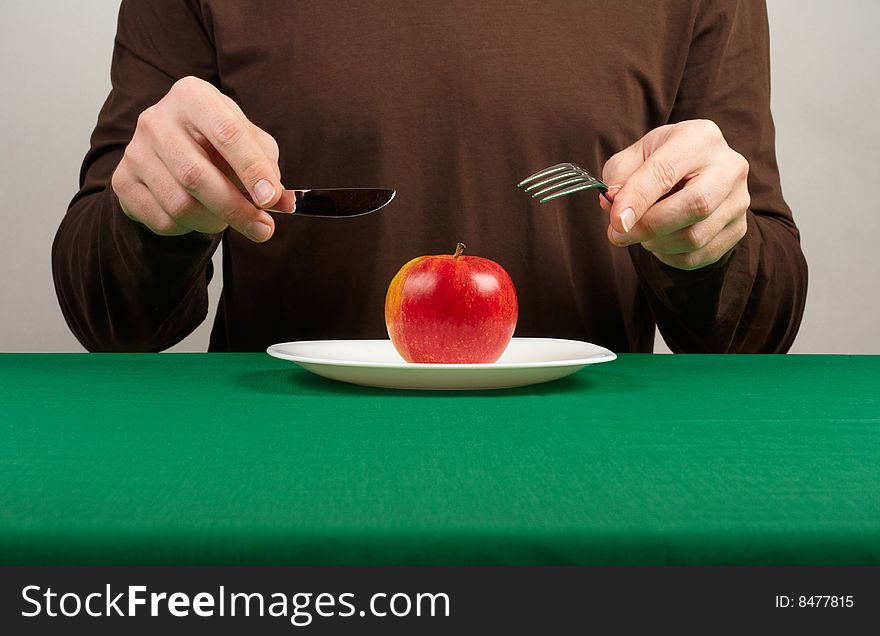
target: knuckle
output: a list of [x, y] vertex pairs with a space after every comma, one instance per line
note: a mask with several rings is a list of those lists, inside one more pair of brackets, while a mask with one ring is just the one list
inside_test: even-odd
[[171, 90], [169, 91], [177, 95], [189, 95], [202, 88], [204, 81], [192, 75], [179, 78], [172, 86]]
[[154, 218], [150, 219], [148, 226], [153, 233], [160, 235], [171, 235], [178, 234], [180, 226], [176, 222], [174, 219], [166, 215], [158, 215]]
[[706, 231], [699, 225], [693, 225], [686, 228], [682, 231], [684, 246], [692, 250], [696, 250], [705, 246], [708, 242], [708, 236]]
[[667, 192], [676, 186], [678, 180], [675, 167], [671, 161], [663, 159], [651, 160], [651, 168], [652, 174], [657, 183]]
[[127, 168], [132, 162], [133, 156], [136, 152], [135, 142], [133, 141], [127, 145], [123, 152], [122, 156], [118, 165], [116, 171], [118, 171], [123, 167]]
[[744, 238], [747, 233], [748, 227], [748, 221], [746, 216], [744, 215], [741, 221], [738, 225], [736, 242], [738, 242], [743, 238]]
[[218, 210], [217, 213], [219, 218], [226, 226], [231, 227], [240, 232], [242, 232], [244, 227], [246, 227], [249, 219], [245, 213], [237, 209], [226, 209], [224, 210]]
[[714, 204], [711, 196], [706, 190], [696, 190], [691, 197], [688, 212], [690, 219], [695, 220], [702, 220], [708, 217], [714, 209]]
[[111, 176], [111, 189], [118, 195], [128, 189], [129, 183], [126, 172], [126, 168], [121, 161], [118, 167], [114, 170]]
[[608, 179], [617, 172], [622, 159], [622, 153], [618, 152], [610, 157], [605, 163], [603, 170], [603, 178]]
[[189, 190], [196, 190], [203, 184], [205, 173], [204, 168], [199, 164], [190, 160], [184, 160], [177, 168], [177, 178], [180, 184], [185, 188]]
[[155, 129], [157, 124], [158, 116], [157, 108], [155, 106], [151, 106], [140, 113], [137, 119], [136, 126], [136, 131], [142, 131], [149, 132]]
[[280, 149], [278, 144], [274, 137], [266, 132], [267, 141], [268, 153], [270, 157], [275, 161], [279, 160], [280, 154]]
[[232, 118], [227, 118], [219, 121], [215, 124], [213, 132], [216, 141], [220, 147], [228, 147], [233, 146], [242, 139], [243, 131], [241, 124]]
[[192, 212], [195, 206], [195, 201], [187, 194], [180, 192], [168, 196], [165, 201], [163, 206], [168, 216], [172, 219], [179, 219], [184, 218]]
[[718, 140], [723, 140], [723, 135], [719, 126], [714, 121], [707, 119], [694, 120], [694, 126], [701, 136], [717, 141]]
[[733, 160], [735, 169], [735, 173], [738, 178], [742, 180], [747, 179], [750, 169], [750, 165], [747, 159], [743, 155], [733, 150], [734, 158]]
[[263, 161], [255, 157], [250, 157], [244, 160], [242, 169], [239, 175], [243, 184], [245, 184], [249, 187], [253, 187], [256, 183], [266, 176], [273, 172], [265, 169]]
[[255, 219], [257, 214], [256, 210], [248, 204], [237, 205], [229, 209], [223, 216], [222, 220], [229, 226], [242, 233], [244, 233], [249, 223]]
[[134, 174], [138, 173], [138, 166], [142, 165], [143, 161], [148, 155], [144, 142], [135, 137], [126, 147], [119, 165], [117, 169], [121, 168]]
[[698, 251], [693, 251], [677, 255], [676, 259], [678, 262], [678, 267], [683, 270], [690, 271], [697, 269], [702, 265], [703, 256]]

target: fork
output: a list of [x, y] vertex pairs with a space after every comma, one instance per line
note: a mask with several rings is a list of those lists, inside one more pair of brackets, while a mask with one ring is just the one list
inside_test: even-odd
[[532, 198], [538, 198], [541, 204], [580, 191], [590, 189], [598, 189], [607, 200], [608, 186], [591, 175], [584, 169], [572, 163], [561, 163], [549, 167], [534, 174], [520, 182], [517, 186], [523, 188], [525, 192], [532, 192]]

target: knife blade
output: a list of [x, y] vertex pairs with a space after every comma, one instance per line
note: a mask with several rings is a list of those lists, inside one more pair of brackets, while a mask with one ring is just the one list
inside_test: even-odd
[[390, 202], [396, 194], [395, 189], [375, 188], [325, 188], [327, 189], [285, 190], [277, 204], [266, 211], [293, 214], [299, 216], [337, 218], [344, 218], [364, 215], [379, 210]]

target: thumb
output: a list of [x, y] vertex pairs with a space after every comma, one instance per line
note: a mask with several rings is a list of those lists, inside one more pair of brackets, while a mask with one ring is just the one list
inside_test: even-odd
[[648, 163], [673, 133], [675, 125], [664, 125], [652, 130], [630, 146], [619, 152], [610, 158], [603, 169], [603, 181], [609, 188], [609, 198], [613, 203], [607, 208], [610, 223], [617, 232], [628, 232], [647, 209], [645, 205], [637, 205], [638, 202], [645, 202], [649, 205], [660, 196], [660, 193], [650, 201], [644, 201], [647, 197], [638, 197], [633, 193], [642, 190], [641, 183]]
[[612, 210], [612, 204], [623, 185], [628, 181], [630, 177], [644, 162], [644, 154], [641, 139], [630, 146], [612, 156], [605, 164], [602, 171], [602, 180], [609, 188], [605, 196], [600, 196], [600, 206], [609, 214]]

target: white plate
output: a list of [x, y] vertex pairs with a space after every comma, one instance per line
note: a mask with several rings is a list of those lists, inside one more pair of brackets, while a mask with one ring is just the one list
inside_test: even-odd
[[603, 347], [581, 341], [545, 338], [513, 338], [504, 354], [495, 364], [433, 364], [407, 363], [399, 355], [389, 340], [336, 340], [291, 342], [272, 345], [266, 351], [274, 357], [293, 361], [308, 371], [330, 379], [367, 386], [404, 389], [459, 390], [510, 388], [551, 381], [570, 375], [588, 365], [615, 360], [616, 355]]

